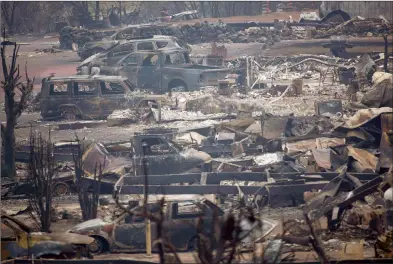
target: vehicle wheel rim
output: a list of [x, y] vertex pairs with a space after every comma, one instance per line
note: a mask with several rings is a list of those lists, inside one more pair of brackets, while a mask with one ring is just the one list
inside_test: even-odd
[[62, 196], [66, 194], [67, 194], [68, 189], [66, 185], [62, 184], [57, 186], [56, 185], [55, 192], [58, 196]]
[[88, 245], [89, 250], [93, 253], [97, 253], [101, 251], [101, 247], [99, 241], [95, 240], [94, 239], [94, 243], [93, 241], [92, 243]]
[[63, 117], [68, 120], [75, 120], [76, 118], [76, 117], [75, 113], [70, 111], [67, 111], [63, 113]]

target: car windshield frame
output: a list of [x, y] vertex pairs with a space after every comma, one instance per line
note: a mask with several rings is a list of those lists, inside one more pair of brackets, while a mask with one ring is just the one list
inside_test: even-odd
[[165, 56], [172, 55], [177, 54], [175, 55], [182, 54], [185, 60], [185, 63], [177, 64], [176, 62], [176, 64], [172, 62], [171, 61], [171, 65], [182, 65], [189, 64], [190, 62], [190, 60], [189, 55], [185, 55], [188, 53], [184, 51], [173, 51], [169, 52], [165, 52], [164, 54]]
[[[123, 82], [127, 88], [131, 91], [135, 90], [134, 89], [132, 86], [131, 82], [127, 79], [123, 80]], [[127, 91], [126, 92], [127, 94]]]
[[[32, 229], [19, 220], [7, 215], [2, 215], [1, 218], [1, 223], [5, 225], [13, 230], [18, 229], [20, 233], [21, 232], [30, 233], [32, 232]], [[11, 223], [9, 224], [6, 223]]]

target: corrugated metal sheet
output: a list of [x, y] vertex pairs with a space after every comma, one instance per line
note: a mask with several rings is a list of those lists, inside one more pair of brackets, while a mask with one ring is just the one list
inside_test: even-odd
[[382, 15], [391, 22], [393, 21], [393, 1], [339, 1], [341, 2], [333, 1], [324, 1], [323, 4], [327, 12], [330, 12], [339, 9], [348, 13], [351, 17], [360, 16], [367, 18], [376, 18], [380, 15]]

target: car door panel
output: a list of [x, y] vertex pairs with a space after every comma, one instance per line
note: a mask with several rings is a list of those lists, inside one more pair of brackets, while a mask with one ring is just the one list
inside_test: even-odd
[[102, 112], [102, 116], [106, 117], [111, 114], [114, 110], [120, 109], [124, 109], [128, 107], [128, 100], [126, 100], [125, 96], [126, 90], [120, 83], [114, 82], [110, 82], [102, 81], [99, 83], [100, 89], [100, 95], [101, 103], [100, 107]]
[[172, 205], [171, 219], [168, 227], [171, 231], [169, 235], [170, 236], [170, 240], [173, 244], [178, 250], [187, 250], [188, 246], [192, 246], [193, 240], [197, 234], [197, 222], [199, 217], [203, 217], [204, 221], [204, 226], [205, 231], [210, 232], [206, 227], [211, 226], [208, 222], [209, 222], [208, 211], [207, 213], [208, 208], [202, 204], [203, 205], [198, 205], [193, 202], [180, 202]]
[[108, 66], [113, 66], [125, 56], [135, 50], [135, 44], [133, 43], [126, 43], [116, 47], [111, 51], [108, 53], [106, 62]]
[[59, 106], [63, 104], [68, 104], [72, 103], [71, 94], [72, 86], [70, 82], [54, 82], [52, 83], [48, 83], [49, 87], [49, 92], [48, 90], [49, 95], [47, 100], [48, 101], [43, 103], [44, 108], [47, 108], [43, 111], [53, 114], [61, 114], [59, 111]]
[[180, 157], [179, 153], [171, 146], [167, 142], [160, 138], [151, 137], [149, 138], [142, 139], [142, 143], [147, 143], [147, 149], [146, 158], [149, 164], [148, 173], [152, 175], [158, 175], [169, 174], [174, 172], [178, 166]]
[[[133, 222], [115, 225], [113, 236], [114, 245], [118, 251], [125, 252], [140, 252], [146, 250], [146, 229], [144, 220], [137, 223]], [[151, 228], [152, 242], [154, 242], [156, 235], [156, 231], [155, 223], [151, 222]]]
[[141, 55], [137, 53], [135, 53], [129, 55], [125, 57], [120, 61], [119, 62], [117, 66], [119, 69], [119, 75], [128, 79], [134, 87], [138, 87], [138, 82], [137, 78], [139, 69]]
[[152, 53], [148, 54], [147, 54], [143, 57], [141, 65], [138, 71], [138, 77], [137, 75], [138, 83], [138, 87], [142, 89], [151, 90], [157, 90], [160, 86], [160, 61], [159, 54]]
[[79, 107], [83, 114], [84, 115], [90, 118], [96, 118], [102, 116], [101, 106], [101, 100], [99, 96], [99, 91], [98, 82], [84, 82], [80, 81], [78, 82], [73, 82], [72, 86], [73, 92], [73, 104]]

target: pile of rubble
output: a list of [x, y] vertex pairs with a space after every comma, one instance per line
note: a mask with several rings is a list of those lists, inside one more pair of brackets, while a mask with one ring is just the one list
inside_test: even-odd
[[[233, 43], [266, 43], [265, 48], [272, 46], [275, 43], [281, 41], [281, 39], [289, 40], [299, 38], [293, 32], [286, 28], [279, 30], [267, 28], [252, 27], [244, 30], [237, 30], [223, 23], [197, 23], [193, 25], [183, 25], [179, 26], [182, 35], [176, 36], [190, 44], [194, 44], [214, 42]], [[64, 49], [72, 49], [72, 43], [77, 43], [78, 45], [82, 45], [90, 41], [98, 41], [113, 34], [114, 30], [108, 30], [104, 31], [75, 28], [67, 26], [60, 31], [60, 46]]]
[[393, 25], [381, 18], [377, 19], [372, 18], [368, 19], [360, 18], [359, 17], [345, 22], [332, 28], [327, 28], [315, 30], [312, 33], [312, 37], [317, 39], [324, 38], [328, 38], [332, 36], [342, 35], [356, 37], [380, 37], [384, 34], [393, 34]]
[[81, 28], [73, 27], [65, 26], [67, 27], [62, 28], [59, 34], [60, 36], [59, 35], [60, 48], [65, 49], [72, 49], [72, 44], [75, 43], [79, 46], [83, 46], [86, 43], [92, 41], [98, 41], [113, 34], [116, 31], [112, 30], [103, 31], [97, 30], [89, 30]]
[[[269, 46], [272, 46], [275, 42], [279, 42], [281, 39], [281, 31], [274, 29], [265, 28], [253, 27], [243, 30], [236, 30], [230, 26], [226, 24], [222, 23], [197, 23], [193, 25], [183, 25], [179, 27], [183, 35], [183, 39], [187, 42], [191, 44], [195, 44], [202, 43], [211, 42], [242, 43], [248, 43], [252, 42], [265, 43]], [[286, 36], [285, 39], [297, 38], [290, 34], [286, 34], [290, 31], [284, 30]]]

